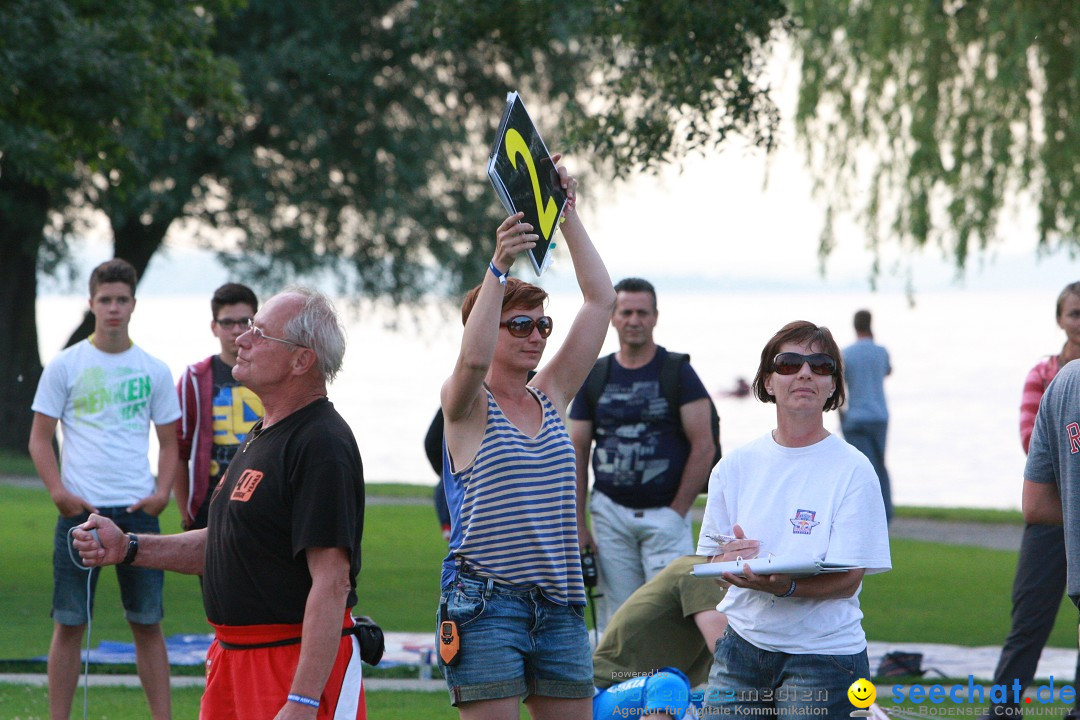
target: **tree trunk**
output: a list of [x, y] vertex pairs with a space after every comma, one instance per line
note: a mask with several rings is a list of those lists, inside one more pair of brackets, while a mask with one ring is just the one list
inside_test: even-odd
[[25, 181], [9, 167], [5, 167], [0, 176], [0, 449], [26, 454], [32, 420], [31, 405], [42, 370], [36, 324], [37, 255], [41, 244], [49, 205], [49, 193], [45, 188]]

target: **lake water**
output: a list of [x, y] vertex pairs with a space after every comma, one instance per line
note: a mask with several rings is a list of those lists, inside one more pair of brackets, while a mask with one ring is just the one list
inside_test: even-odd
[[[714, 395], [722, 420], [722, 446], [732, 449], [774, 427], [774, 407], [751, 398], [735, 399], [720, 396], [739, 376], [752, 379], [761, 348], [774, 331], [790, 320], [803, 319], [830, 326], [841, 347], [854, 340], [850, 316], [862, 306], [873, 310], [876, 340], [890, 350], [894, 372], [885, 384], [891, 415], [887, 457], [896, 504], [1019, 508], [1024, 458], [1018, 436], [1018, 403], [1025, 375], [1041, 356], [1059, 351], [1065, 337], [1053, 320], [1057, 286], [1046, 291], [993, 292], [964, 290], [919, 294], [913, 307], [902, 293], [831, 292], [825, 293], [682, 293], [661, 290], [657, 341], [672, 350], [691, 353], [693, 365]], [[369, 482], [394, 481], [433, 485], [436, 480], [423, 452], [423, 437], [438, 403], [438, 392], [456, 357], [461, 327], [457, 309], [429, 307], [391, 327], [394, 318], [384, 312], [347, 310], [349, 342], [344, 368], [329, 395], [357, 436]], [[141, 295], [130, 327], [134, 341], [169, 364], [175, 377], [187, 364], [216, 351], [216, 341], [209, 331], [209, 296]], [[55, 355], [85, 309], [85, 297], [54, 295], [38, 299], [40, 346], [44, 363]], [[553, 353], [579, 304], [575, 295], [554, 294], [548, 308], [557, 323], [546, 353]], [[839, 432], [836, 413], [826, 414], [826, 427]], [[604, 353], [618, 346], [611, 330]]]

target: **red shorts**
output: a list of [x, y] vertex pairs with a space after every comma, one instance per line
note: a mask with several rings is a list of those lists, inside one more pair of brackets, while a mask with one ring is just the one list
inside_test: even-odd
[[[287, 700], [300, 655], [300, 643], [266, 647], [227, 649], [221, 643], [236, 645], [259, 645], [300, 637], [302, 626], [298, 625], [215, 626], [215, 639], [208, 650], [206, 662], [206, 687], [201, 703], [199, 720], [266, 720], [275, 717]], [[366, 715], [359, 645], [354, 634], [342, 637], [330, 675], [319, 699], [320, 703], [316, 717], [320, 720], [366, 720]], [[352, 627], [353, 621], [347, 612], [343, 627]]]

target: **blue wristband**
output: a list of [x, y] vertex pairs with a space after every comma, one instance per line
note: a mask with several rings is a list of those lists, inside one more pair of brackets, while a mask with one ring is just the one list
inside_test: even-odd
[[796, 589], [796, 583], [795, 579], [792, 579], [789, 589], [785, 593], [781, 594], [776, 594], [775, 597], [784, 598], [791, 597], [794, 593]]
[[492, 260], [489, 264], [489, 268], [491, 272], [499, 281], [501, 285], [506, 285], [507, 279], [508, 271], [504, 272], [500, 272]]
[[320, 701], [306, 696], [291, 693], [287, 695], [287, 700], [296, 703], [316, 708], [320, 707]]

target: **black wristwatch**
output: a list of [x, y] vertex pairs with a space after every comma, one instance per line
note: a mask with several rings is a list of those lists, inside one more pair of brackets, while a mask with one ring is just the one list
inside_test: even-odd
[[121, 563], [123, 565], [131, 565], [134, 561], [137, 555], [139, 547], [137, 536], [133, 533], [128, 533], [128, 545], [126, 554]]

